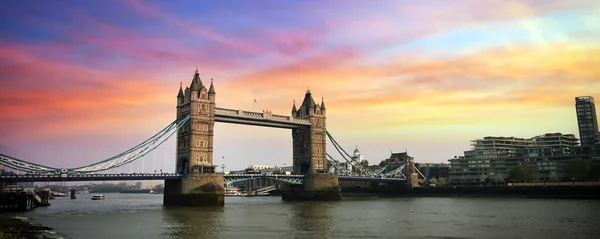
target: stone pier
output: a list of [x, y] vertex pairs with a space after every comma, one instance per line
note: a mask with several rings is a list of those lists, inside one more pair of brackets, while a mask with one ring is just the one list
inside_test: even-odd
[[198, 173], [196, 174], [186, 174], [183, 178], [179, 179], [165, 180], [165, 185], [163, 202], [165, 206], [224, 206], [224, 175], [216, 173]]
[[307, 174], [304, 178], [304, 185], [290, 185], [282, 190], [282, 199], [288, 201], [334, 201], [341, 200], [341, 190], [338, 181], [338, 174]]

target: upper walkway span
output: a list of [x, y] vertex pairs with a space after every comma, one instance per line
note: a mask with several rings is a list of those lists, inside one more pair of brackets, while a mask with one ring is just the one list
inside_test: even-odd
[[264, 126], [268, 127], [292, 129], [305, 126], [310, 126], [311, 122], [307, 119], [297, 118], [291, 116], [287, 116], [272, 114], [269, 110], [261, 112], [263, 113], [240, 110], [229, 109], [216, 107], [215, 110], [215, 122], [219, 122], [241, 124], [259, 126]]

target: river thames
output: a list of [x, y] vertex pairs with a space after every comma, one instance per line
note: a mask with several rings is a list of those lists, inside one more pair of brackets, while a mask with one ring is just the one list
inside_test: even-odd
[[340, 202], [283, 202], [280, 197], [227, 197], [225, 206], [221, 208], [163, 208], [162, 195], [144, 194], [106, 194], [106, 200], [90, 201], [91, 194], [79, 194], [77, 199], [60, 198], [51, 201], [52, 205], [46, 208], [38, 208], [29, 212], [9, 215], [28, 219], [34, 223], [53, 228], [54, 237], [61, 238], [545, 238], [600, 238], [600, 201], [584, 200], [553, 200], [498, 198], [410, 198], [346, 197]]

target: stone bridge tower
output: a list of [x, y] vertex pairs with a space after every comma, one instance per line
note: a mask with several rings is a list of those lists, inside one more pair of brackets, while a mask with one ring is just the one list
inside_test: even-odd
[[215, 100], [216, 94], [212, 79], [209, 89], [204, 86], [196, 69], [190, 86], [183, 89], [181, 84], [177, 97], [177, 120], [179, 121], [191, 114], [191, 118], [177, 131], [176, 162], [176, 172], [184, 175], [181, 179], [165, 181], [164, 205], [170, 205], [208, 206], [224, 204], [224, 180], [223, 175], [214, 173], [217, 166], [213, 164], [213, 143], [215, 116]]
[[215, 118], [215, 98], [216, 94], [212, 80], [211, 81], [210, 89], [205, 88], [200, 78], [197, 69], [190, 86], [186, 88], [184, 92], [181, 85], [177, 99], [177, 120], [179, 121], [191, 114], [190, 120], [177, 132], [177, 137], [176, 172], [181, 174], [196, 173], [214, 173], [216, 167], [213, 163], [213, 142]]
[[329, 174], [327, 169], [326, 146], [326, 110], [323, 98], [320, 105], [316, 104], [311, 94], [310, 90], [307, 90], [303, 102], [297, 110], [295, 101], [291, 112], [293, 118], [307, 119], [311, 122], [310, 126], [297, 128], [292, 130], [293, 146], [293, 170], [294, 174], [300, 174], [304, 175], [304, 185], [290, 185], [287, 190], [282, 190], [282, 200], [341, 200], [341, 192], [336, 174]]
[[292, 129], [293, 145], [293, 170], [294, 174], [306, 174], [323, 173], [327, 172], [326, 145], [326, 110], [323, 98], [320, 105], [316, 104], [311, 94], [310, 90], [307, 90], [303, 101], [299, 109], [296, 109], [295, 101], [292, 110], [292, 117], [310, 120], [312, 126]]

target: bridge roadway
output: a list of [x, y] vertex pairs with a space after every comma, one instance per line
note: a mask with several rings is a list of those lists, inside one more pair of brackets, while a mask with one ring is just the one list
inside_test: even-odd
[[[120, 174], [81, 174], [71, 175], [49, 174], [45, 175], [41, 174], [0, 175], [0, 182], [48, 182], [71, 181], [128, 181], [151, 180], [177, 179], [182, 177], [182, 174], [170, 173], [137, 173], [127, 174], [124, 173]], [[226, 174], [224, 176], [226, 182], [245, 180], [257, 178], [268, 178], [283, 181], [287, 181], [291, 183], [302, 183], [304, 175], [291, 175], [269, 174]], [[376, 177], [354, 176], [339, 176], [339, 181], [360, 181], [383, 182], [406, 182], [407, 180], [403, 178], [388, 178]]]

